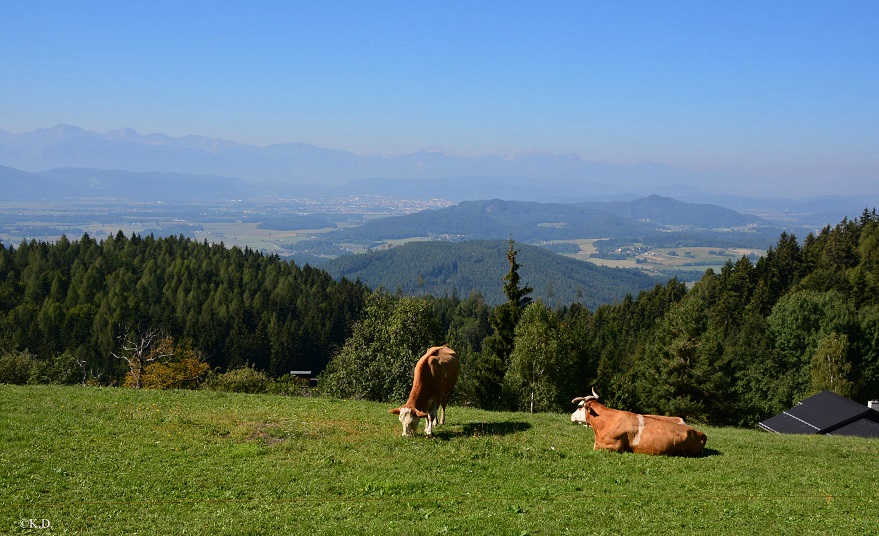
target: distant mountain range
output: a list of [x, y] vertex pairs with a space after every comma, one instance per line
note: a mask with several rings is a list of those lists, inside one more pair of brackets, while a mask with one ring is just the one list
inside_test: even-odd
[[[478, 199], [496, 199], [549, 202], [632, 201], [656, 194], [686, 202], [715, 205], [750, 213], [775, 212], [790, 221], [817, 214], [808, 224], [835, 223], [844, 216], [855, 217], [866, 207], [879, 206], [879, 187], [868, 196], [844, 196], [799, 200], [764, 198], [765, 184], [736, 175], [680, 169], [652, 163], [629, 165], [587, 161], [574, 154], [529, 153], [508, 157], [497, 156], [461, 157], [438, 150], [426, 150], [399, 156], [363, 155], [296, 142], [262, 147], [225, 140], [195, 136], [174, 137], [162, 134], [141, 134], [128, 128], [99, 133], [63, 124], [55, 127], [14, 134], [0, 129], [0, 185], [9, 199], [107, 197], [137, 200], [175, 199], [184, 202], [196, 199], [280, 198], [291, 197], [334, 197], [352, 195], [376, 195], [415, 199], [443, 199], [454, 202]], [[792, 191], [791, 198], [802, 192]]]
[[327, 188], [343, 186], [346, 190], [396, 191], [457, 201], [478, 198], [495, 198], [568, 201], [640, 197], [657, 187], [685, 184], [719, 185], [736, 180], [738, 189], [743, 177], [728, 177], [650, 163], [627, 165], [582, 160], [578, 155], [535, 152], [506, 157], [493, 155], [462, 157], [433, 148], [399, 156], [363, 155], [301, 143], [278, 144], [261, 147], [225, 140], [194, 136], [175, 137], [162, 134], [141, 134], [128, 128], [99, 133], [62, 124], [54, 127], [16, 134], [0, 130], [0, 165], [27, 171], [38, 172], [58, 168], [78, 168], [190, 174], [239, 178], [252, 183], [272, 183], [288, 192], [325, 192]]
[[345, 151], [329, 149], [303, 143], [288, 143], [261, 147], [223, 140], [194, 136], [174, 137], [161, 134], [143, 135], [129, 128], [98, 133], [63, 124], [55, 127], [17, 134], [0, 130], [0, 164], [28, 171], [41, 171], [62, 167], [113, 169], [143, 172], [168, 172], [235, 177], [257, 182], [274, 181], [289, 185], [344, 184], [353, 180], [371, 178], [439, 179], [450, 177], [505, 177], [550, 178], [554, 180], [600, 182], [616, 192], [625, 192], [617, 184], [625, 180], [642, 180], [648, 175], [654, 179], [672, 180], [681, 176], [682, 171], [658, 165], [623, 166], [585, 161], [573, 154], [530, 153], [508, 158], [497, 156], [461, 157], [438, 150], [425, 150], [400, 156], [360, 155]]
[[[497, 305], [506, 300], [503, 291], [503, 277], [510, 271], [507, 258], [508, 240], [472, 241], [459, 243], [441, 242], [412, 242], [384, 251], [340, 257], [319, 266], [337, 279], [360, 280], [372, 288], [383, 287], [392, 292], [400, 291], [407, 295], [457, 295], [464, 299], [474, 290], [480, 291], [488, 304]], [[619, 301], [627, 294], [635, 295], [641, 290], [649, 289], [660, 281], [638, 271], [603, 267], [558, 255], [542, 248], [517, 243], [519, 270], [523, 286], [527, 285], [533, 288], [532, 298], [541, 300], [551, 306], [579, 303], [592, 309], [600, 305]]]

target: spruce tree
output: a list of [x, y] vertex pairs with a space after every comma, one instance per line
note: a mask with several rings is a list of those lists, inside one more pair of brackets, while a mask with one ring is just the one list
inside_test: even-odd
[[485, 342], [482, 355], [477, 365], [476, 378], [477, 395], [481, 406], [487, 409], [499, 409], [503, 407], [502, 388], [510, 356], [513, 350], [515, 329], [524, 308], [532, 300], [528, 295], [534, 290], [529, 286], [519, 287], [520, 279], [518, 271], [520, 267], [516, 259], [518, 252], [514, 247], [514, 241], [510, 237], [507, 257], [511, 269], [504, 278], [504, 292], [509, 300], [497, 307], [491, 321], [494, 332]]

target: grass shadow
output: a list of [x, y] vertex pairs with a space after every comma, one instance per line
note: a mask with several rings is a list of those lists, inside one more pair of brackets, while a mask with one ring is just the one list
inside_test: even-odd
[[708, 448], [704, 448], [702, 453], [700, 457], [706, 457], [719, 456], [723, 455], [722, 452], [717, 450]]
[[504, 436], [529, 430], [532, 426], [530, 423], [517, 421], [504, 421], [502, 422], [478, 422], [464, 423], [460, 430], [454, 429], [438, 430], [435, 435], [440, 439], [448, 439], [460, 437], [475, 437], [498, 436]]

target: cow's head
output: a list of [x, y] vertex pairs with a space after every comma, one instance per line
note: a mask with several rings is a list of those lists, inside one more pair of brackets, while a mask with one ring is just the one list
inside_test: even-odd
[[579, 423], [586, 426], [589, 426], [588, 415], [596, 416], [591, 407], [593, 402], [597, 402], [599, 397], [593, 387], [592, 391], [592, 395], [584, 397], [578, 397], [573, 399], [571, 402], [578, 403], [578, 408], [571, 415], [571, 422]]
[[402, 406], [402, 407], [390, 409], [390, 413], [399, 415], [399, 419], [403, 427], [402, 436], [413, 436], [416, 430], [421, 418], [428, 417], [428, 414], [413, 408]]

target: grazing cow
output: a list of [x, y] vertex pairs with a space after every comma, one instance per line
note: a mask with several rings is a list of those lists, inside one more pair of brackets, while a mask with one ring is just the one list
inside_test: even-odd
[[[459, 363], [456, 353], [447, 346], [432, 347], [420, 358], [415, 367], [413, 385], [406, 404], [398, 408], [391, 409], [390, 413], [399, 415], [399, 419], [403, 426], [402, 436], [412, 436], [415, 432], [421, 418], [426, 418], [425, 425], [425, 435], [432, 436], [434, 425], [445, 424], [445, 410], [449, 396], [458, 379], [459, 371]], [[437, 411], [441, 407], [441, 414], [437, 423]]]
[[702, 454], [707, 438], [705, 434], [685, 424], [682, 418], [653, 415], [643, 415], [609, 408], [598, 402], [598, 396], [593, 388], [591, 396], [574, 398], [571, 402], [580, 402], [579, 408], [571, 415], [572, 422], [584, 422], [593, 428], [595, 435], [594, 450], [604, 449], [613, 451], [675, 456], [698, 456]]

